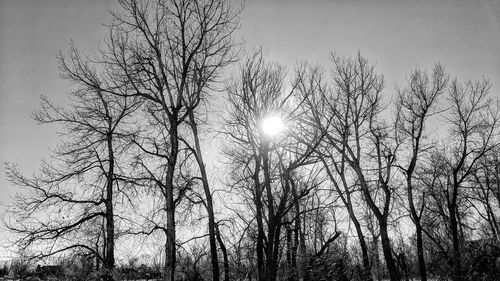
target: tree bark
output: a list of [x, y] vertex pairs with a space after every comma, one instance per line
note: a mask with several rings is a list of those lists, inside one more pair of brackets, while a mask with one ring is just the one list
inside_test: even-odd
[[419, 265], [420, 277], [421, 281], [427, 281], [427, 276], [426, 265], [424, 255], [422, 228], [422, 227], [419, 220], [418, 223], [415, 223], [416, 229], [417, 249], [417, 253]]
[[218, 257], [217, 251], [216, 234], [216, 227], [214, 211], [213, 206], [213, 200], [208, 181], [205, 164], [203, 159], [201, 147], [198, 134], [197, 125], [194, 117], [194, 113], [192, 110], [189, 115], [190, 119], [190, 126], [192, 130], [195, 144], [195, 154], [199, 169], [200, 169], [202, 183], [205, 195], [206, 208], [208, 215], [208, 220], [209, 240], [211, 257], [212, 269], [212, 281], [218, 281], [220, 278], [220, 273]]
[[222, 252], [224, 264], [223, 263], [224, 269], [224, 281], [228, 281], [230, 280], [229, 275], [229, 263], [227, 251], [227, 248], [226, 248], [221, 236], [218, 225], [215, 226], [215, 227], [217, 238], [218, 241]]
[[382, 248], [387, 268], [389, 272], [390, 280], [393, 281], [398, 281], [401, 279], [400, 278], [392, 253], [389, 237], [388, 238], [387, 222], [383, 220], [379, 222], [381, 240], [382, 244]]
[[278, 247], [275, 244], [275, 237], [277, 229], [277, 225], [276, 216], [274, 208], [274, 203], [272, 191], [270, 174], [269, 167], [269, 142], [265, 141], [263, 145], [262, 153], [264, 178], [264, 184], [266, 191], [267, 198], [268, 218], [268, 237], [265, 250], [266, 254], [266, 260], [265, 281], [274, 281], [276, 278], [277, 264], [274, 258], [275, 247]]
[[106, 238], [105, 265], [104, 263], [105, 271], [104, 280], [109, 281], [113, 281], [113, 271], [115, 266], [114, 247], [114, 241], [115, 237], [114, 232], [114, 224], [113, 201], [113, 195], [114, 173], [114, 158], [112, 138], [112, 134], [108, 132], [107, 137], [108, 154], [109, 162], [109, 166], [107, 176], [106, 198], [105, 202], [106, 212]]
[[452, 237], [453, 262], [452, 273], [452, 277], [453, 281], [462, 281], [462, 271], [460, 251], [460, 241], [458, 227], [457, 213], [455, 204], [451, 204], [449, 208], [450, 218], [450, 225]]
[[254, 194], [255, 198], [254, 198], [256, 210], [257, 230], [257, 243], [256, 247], [257, 257], [257, 281], [263, 281], [265, 272], [264, 255], [264, 234], [263, 215], [262, 208], [263, 210], [262, 197], [262, 192], [261, 185], [259, 177], [261, 163], [260, 156], [256, 156], [255, 170], [253, 175], [254, 185]]
[[[350, 217], [355, 227], [357, 234], [362, 254], [363, 268], [363, 280], [369, 281], [373, 280], [371, 272], [371, 267], [370, 260], [366, 243], [365, 238], [362, 231], [360, 223], [354, 215], [354, 213], [351, 217], [351, 211], [349, 211]], [[349, 208], [347, 209], [351, 209], [353, 208]]]
[[169, 157], [165, 188], [165, 210], [167, 214], [166, 242], [165, 247], [166, 258], [165, 263], [163, 280], [168, 281], [175, 281], [176, 254], [176, 246], [175, 239], [176, 241], [175, 220], [175, 205], [173, 192], [174, 186], [173, 182], [174, 180], [174, 172], [177, 161], [179, 143], [178, 142], [178, 134], [176, 120], [178, 116], [174, 116], [174, 121], [171, 121], [170, 138], [170, 143], [171, 147], [170, 152], [170, 159]]
[[291, 230], [293, 234], [292, 240], [291, 257], [291, 267], [292, 273], [291, 280], [298, 280], [299, 276], [303, 276], [298, 267], [297, 259], [297, 255], [300, 248], [299, 245], [300, 241], [299, 240], [299, 236], [301, 229], [300, 205], [299, 202], [295, 183], [292, 179], [291, 183], [292, 189], [292, 194], [294, 202], [295, 219], [294, 220], [294, 228]]
[[421, 281], [427, 281], [427, 276], [426, 265], [424, 255], [423, 243], [422, 236], [422, 232], [421, 217], [417, 213], [414, 203], [413, 198], [413, 194], [412, 175], [414, 168], [414, 164], [412, 164], [407, 172], [407, 179], [408, 197], [410, 212], [411, 217], [416, 229], [417, 249], [417, 254], [419, 266], [420, 277]]

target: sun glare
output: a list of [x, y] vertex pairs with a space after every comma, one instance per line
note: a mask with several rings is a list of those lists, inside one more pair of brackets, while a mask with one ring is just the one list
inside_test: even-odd
[[282, 131], [283, 127], [283, 123], [280, 117], [276, 116], [269, 116], [264, 119], [262, 125], [263, 132], [267, 135], [272, 137], [278, 134]]

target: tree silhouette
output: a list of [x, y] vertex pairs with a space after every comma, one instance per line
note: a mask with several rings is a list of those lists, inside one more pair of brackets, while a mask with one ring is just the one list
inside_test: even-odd
[[[34, 113], [34, 119], [43, 124], [60, 124], [63, 129], [59, 132], [64, 138], [64, 142], [51, 152], [52, 161], [43, 163], [39, 174], [33, 177], [25, 177], [14, 164], [7, 165], [7, 176], [12, 184], [26, 188], [27, 191], [18, 195], [10, 210], [13, 217], [8, 223], [8, 228], [20, 236], [16, 242], [23, 249], [39, 246], [46, 250], [35, 256], [40, 257], [49, 256], [72, 249], [83, 249], [90, 252], [102, 262], [105, 270], [104, 275], [106, 280], [113, 280], [112, 272], [115, 266], [114, 243], [116, 238], [115, 223], [116, 214], [114, 201], [119, 196], [123, 196], [126, 184], [119, 180], [124, 167], [121, 162], [127, 150], [124, 125], [137, 107], [139, 102], [132, 98], [120, 98], [107, 92], [105, 88], [114, 86], [110, 80], [101, 80], [100, 75], [82, 56], [73, 45], [66, 57], [60, 53], [59, 64], [62, 76], [78, 86], [70, 94], [73, 103], [67, 108], [59, 107], [53, 104], [46, 98], [42, 96], [42, 109]], [[97, 231], [96, 235], [105, 237], [101, 244], [93, 247], [93, 240], [99, 238], [95, 236], [86, 237], [84, 229], [100, 228], [102, 222], [105, 226], [103, 233]]]

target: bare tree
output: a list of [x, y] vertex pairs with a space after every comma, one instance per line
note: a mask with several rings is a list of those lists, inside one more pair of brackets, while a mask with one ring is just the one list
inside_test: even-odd
[[[115, 266], [114, 246], [116, 237], [115, 224], [115, 198], [123, 194], [125, 184], [120, 184], [119, 178], [125, 165], [123, 157], [127, 149], [124, 139], [126, 122], [139, 103], [132, 98], [122, 98], [109, 94], [110, 86], [120, 91], [109, 77], [105, 77], [106, 69], [97, 72], [89, 62], [73, 46], [67, 56], [59, 55], [59, 64], [62, 77], [76, 84], [77, 88], [69, 94], [73, 102], [68, 109], [53, 104], [46, 98], [42, 96], [42, 109], [34, 113], [34, 119], [43, 124], [58, 124], [63, 127], [59, 134], [64, 137], [64, 142], [52, 152], [52, 162], [44, 162], [39, 175], [29, 178], [22, 175], [15, 165], [7, 165], [7, 176], [13, 184], [27, 188], [26, 193], [19, 193], [10, 211], [15, 220], [9, 222], [8, 228], [20, 236], [17, 242], [22, 248], [31, 248], [42, 251], [36, 257], [45, 257], [74, 249], [85, 250], [99, 259], [104, 265], [104, 279], [113, 280], [112, 272]], [[97, 229], [96, 236], [86, 237], [85, 229]], [[92, 246], [101, 234], [105, 238], [100, 245]], [[103, 220], [105, 227], [100, 231]], [[101, 253], [99, 246], [104, 248]]]
[[489, 82], [485, 80], [473, 82], [469, 81], [461, 85], [455, 78], [448, 88], [447, 96], [450, 108], [444, 115], [448, 128], [448, 134], [442, 144], [434, 149], [427, 159], [426, 167], [420, 175], [421, 180], [425, 185], [429, 200], [425, 205], [428, 212], [425, 219], [426, 226], [422, 229], [438, 248], [448, 261], [448, 268], [444, 274], [451, 274], [453, 280], [463, 280], [466, 275], [462, 258], [464, 241], [468, 238], [467, 229], [471, 230], [472, 226], [467, 221], [471, 218], [474, 205], [469, 198], [479, 189], [475, 175], [481, 168], [481, 162], [485, 160], [487, 155], [495, 150], [499, 145], [498, 141], [499, 127], [498, 102], [488, 98]]
[[353, 199], [353, 195], [356, 186], [350, 180], [353, 175], [348, 169], [347, 159], [342, 152], [345, 151], [345, 144], [340, 145], [341, 150], [339, 153], [332, 145], [336, 145], [336, 141], [332, 144], [330, 142], [336, 140], [330, 134], [334, 135], [348, 129], [349, 125], [347, 122], [341, 123], [333, 121], [335, 116], [339, 113], [339, 103], [340, 94], [327, 86], [324, 81], [324, 73], [318, 68], [310, 68], [309, 70], [303, 71], [299, 81], [301, 86], [309, 85], [310, 90], [313, 86], [315, 88], [308, 97], [305, 104], [309, 111], [308, 115], [310, 125], [318, 128], [326, 134], [322, 144], [317, 148], [316, 153], [322, 163], [331, 183], [348, 212], [350, 219], [354, 225], [361, 249], [365, 280], [371, 280], [371, 268], [368, 250], [360, 221], [356, 215]]
[[486, 237], [492, 237], [496, 240], [500, 240], [500, 224], [498, 214], [498, 208], [500, 208], [500, 171], [499, 150], [498, 147], [486, 154], [479, 162], [478, 168], [473, 174], [474, 179], [473, 181], [476, 186], [472, 195], [472, 200], [476, 201], [483, 207], [476, 207], [477, 212], [481, 217], [482, 221], [487, 223], [487, 227], [485, 229], [484, 233]]
[[[392, 280], [399, 280], [398, 274], [392, 253], [388, 233], [388, 221], [394, 190], [390, 185], [398, 142], [390, 133], [391, 127], [380, 119], [380, 114], [383, 109], [381, 94], [383, 87], [383, 77], [375, 72], [374, 66], [370, 65], [367, 60], [359, 53], [353, 58], [346, 58], [336, 55], [332, 55], [333, 68], [332, 77], [333, 88], [331, 92], [322, 94], [317, 100], [311, 102], [312, 110], [316, 115], [317, 123], [320, 124], [326, 120], [331, 123], [330, 128], [326, 130], [325, 140], [332, 151], [329, 156], [340, 155], [341, 159], [335, 159], [328, 164], [336, 163], [338, 172], [345, 174], [345, 164], [349, 167], [353, 174], [352, 180], [360, 189], [367, 204], [377, 219], [379, 226], [385, 260]], [[368, 278], [369, 266], [368, 255], [364, 253], [363, 258], [366, 278]], [[325, 118], [321, 118], [324, 108], [327, 108]], [[342, 183], [345, 188], [350, 186], [346, 183]], [[350, 205], [346, 198], [346, 207]], [[355, 217], [351, 212], [351, 220]], [[364, 244], [361, 239], [360, 245]], [[359, 230], [357, 235], [361, 236]]]
[[[298, 90], [294, 81], [287, 92], [286, 88], [284, 68], [276, 64], [267, 62], [261, 50], [253, 52], [242, 64], [240, 74], [228, 88], [228, 114], [226, 118], [227, 130], [223, 133], [229, 137], [231, 143], [226, 152], [227, 157], [233, 161], [233, 176], [239, 183], [252, 183], [251, 192], [256, 215], [257, 231], [257, 240], [256, 244], [258, 280], [276, 280], [279, 262], [279, 254], [281, 250], [282, 227], [285, 222], [287, 213], [294, 207], [293, 200], [298, 200], [317, 186], [317, 183], [310, 186], [306, 186], [301, 190], [295, 189], [295, 196], [292, 191], [296, 186], [296, 178], [299, 174], [299, 168], [312, 164], [311, 155], [323, 137], [315, 131], [309, 130], [307, 123], [303, 123], [301, 117], [303, 113], [300, 107], [301, 101], [305, 92]], [[263, 131], [262, 124], [267, 117], [277, 115], [281, 117], [287, 129], [280, 135], [273, 137], [268, 135]]]
[[446, 187], [445, 192], [446, 206], [449, 217], [449, 226], [451, 234], [453, 265], [452, 273], [454, 281], [459, 281], [463, 279], [461, 252], [461, 240], [459, 231], [460, 217], [457, 204], [465, 184], [470, 180], [480, 161], [487, 153], [499, 145], [498, 139], [499, 133], [499, 123], [500, 119], [498, 102], [488, 99], [489, 82], [485, 80], [473, 82], [471, 81], [461, 84], [455, 79], [449, 87], [448, 98], [450, 105], [450, 112], [446, 119], [449, 126], [449, 135], [451, 139], [447, 140], [447, 148], [444, 153], [444, 167], [449, 173], [446, 177]]
[[[124, 95], [138, 97], [146, 103], [149, 119], [156, 128], [158, 136], [163, 136], [158, 143], [154, 138], [146, 137], [144, 142], [134, 141], [146, 155], [156, 157], [160, 164], [155, 169], [165, 169], [165, 175], [152, 180], [161, 191], [166, 216], [165, 269], [164, 280], [173, 280], [175, 272], [176, 235], [175, 202], [176, 180], [179, 176], [179, 152], [182, 148], [182, 125], [189, 121], [197, 141], [196, 125], [193, 114], [205, 97], [208, 90], [223, 67], [232, 61], [231, 49], [233, 45], [231, 36], [237, 25], [236, 14], [230, 7], [229, 1], [223, 0], [196, 1], [192, 0], [159, 0], [153, 1], [131, 0], [120, 0], [121, 12], [113, 13], [114, 20], [110, 30], [110, 36], [106, 46], [104, 64], [112, 65], [121, 83], [130, 90]], [[213, 276], [214, 280], [219, 280], [219, 271], [214, 224], [213, 210], [207, 210], [209, 214], [209, 227]], [[198, 143], [194, 152], [202, 174], [205, 170]], [[206, 180], [202, 180], [207, 198], [207, 208], [210, 208], [211, 200]]]
[[448, 81], [448, 76], [444, 73], [444, 69], [440, 64], [436, 64], [431, 75], [417, 68], [409, 76], [406, 88], [398, 90], [397, 101], [396, 100], [397, 127], [400, 136], [410, 152], [407, 162], [399, 166], [406, 180], [407, 195], [409, 207], [410, 216], [416, 228], [417, 250], [417, 254], [419, 261], [420, 276], [422, 281], [427, 281], [426, 267], [424, 257], [424, 249], [423, 247], [421, 218], [423, 209], [423, 200], [417, 207], [415, 203], [414, 192], [418, 192], [415, 188], [413, 182], [415, 170], [418, 164], [419, 156], [429, 148], [423, 141], [426, 137], [425, 132], [426, 121], [433, 115], [437, 113], [436, 107], [437, 103], [437, 99], [445, 93]]
[[264, 201], [264, 190], [261, 177], [263, 161], [262, 150], [262, 140], [259, 134], [259, 123], [268, 111], [273, 111], [273, 102], [277, 103], [282, 91], [283, 75], [283, 68], [277, 65], [267, 64], [261, 50], [257, 50], [242, 63], [240, 78], [227, 88], [229, 106], [226, 121], [228, 130], [226, 134], [234, 143], [233, 149], [227, 151], [226, 155], [236, 162], [234, 169], [241, 175], [233, 174], [238, 181], [242, 181], [246, 178], [251, 179], [252, 185], [252, 195], [255, 206], [257, 229], [256, 253], [257, 257], [257, 277], [258, 281], [266, 279], [264, 251], [265, 234]]

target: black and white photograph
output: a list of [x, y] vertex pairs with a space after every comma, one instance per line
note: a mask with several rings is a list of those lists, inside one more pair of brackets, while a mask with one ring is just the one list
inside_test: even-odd
[[0, 0], [0, 280], [126, 281], [500, 281], [500, 0]]

